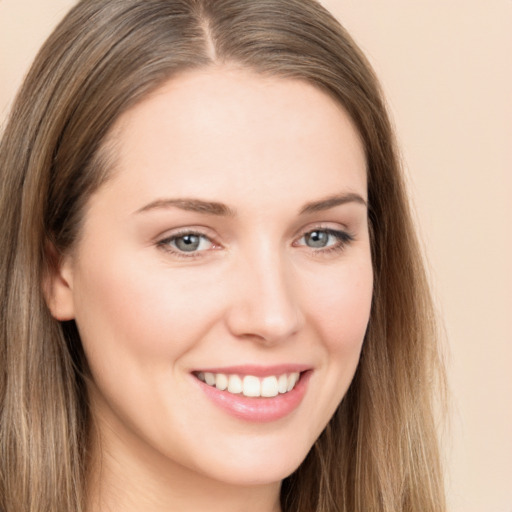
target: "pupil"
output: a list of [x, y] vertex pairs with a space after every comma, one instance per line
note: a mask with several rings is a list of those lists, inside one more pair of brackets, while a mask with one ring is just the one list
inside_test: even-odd
[[176, 239], [175, 243], [178, 249], [187, 252], [191, 252], [196, 250], [199, 246], [200, 240], [199, 236], [195, 235], [185, 235]]
[[323, 231], [314, 231], [306, 236], [306, 240], [307, 244], [311, 247], [318, 248], [325, 247], [327, 243], [328, 239], [328, 234]]

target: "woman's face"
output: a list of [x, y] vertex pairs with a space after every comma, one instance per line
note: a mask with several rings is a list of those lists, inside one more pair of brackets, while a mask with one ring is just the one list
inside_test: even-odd
[[326, 94], [302, 81], [263, 77], [243, 70], [211, 68], [178, 76], [121, 117], [111, 135], [116, 156], [111, 178], [89, 199], [79, 243], [62, 261], [59, 275], [54, 277], [50, 306], [57, 319], [75, 318], [92, 374], [91, 403], [105, 450], [127, 465], [134, 463], [168, 472], [181, 472], [239, 485], [278, 482], [298, 467], [340, 403], [355, 372], [369, 316], [372, 293], [372, 271], [366, 207], [367, 193], [364, 148], [347, 114]]

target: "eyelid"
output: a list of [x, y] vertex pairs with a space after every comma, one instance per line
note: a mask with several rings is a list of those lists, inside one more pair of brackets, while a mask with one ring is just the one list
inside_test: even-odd
[[156, 243], [178, 237], [188, 235], [196, 235], [204, 237], [210, 240], [214, 241], [217, 235], [210, 229], [206, 227], [199, 225], [191, 225], [189, 226], [185, 226], [168, 229], [162, 232], [158, 235], [154, 237]]
[[353, 234], [347, 225], [336, 222], [321, 222], [313, 222], [306, 225], [297, 230], [294, 236], [294, 240], [300, 238], [311, 232], [316, 231], [326, 231], [332, 233], [345, 233], [353, 236]]

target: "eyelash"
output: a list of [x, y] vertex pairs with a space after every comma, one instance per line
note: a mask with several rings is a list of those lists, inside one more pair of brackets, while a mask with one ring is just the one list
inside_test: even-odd
[[203, 233], [191, 230], [183, 230], [183, 231], [175, 233], [170, 236], [163, 239], [157, 242], [157, 246], [162, 249], [166, 251], [179, 258], [184, 258], [188, 259], [200, 257], [203, 251], [192, 251], [189, 253], [180, 250], [171, 246], [171, 243], [181, 238], [188, 236], [196, 236], [204, 240], [206, 240], [214, 246], [216, 245], [208, 236]]
[[[320, 256], [326, 256], [333, 253], [342, 252], [349, 244], [355, 240], [355, 236], [345, 231], [333, 229], [332, 228], [316, 227], [316, 228], [309, 230], [302, 235], [299, 239], [300, 240], [313, 233], [318, 232], [324, 233], [335, 238], [337, 242], [324, 248], [313, 249], [314, 254]], [[299, 245], [307, 247], [304, 243]]]
[[[354, 235], [342, 230], [337, 230], [330, 228], [316, 227], [302, 234], [298, 240], [301, 240], [315, 232], [321, 232], [336, 238], [337, 242], [324, 248], [311, 248], [314, 254], [320, 256], [342, 251], [355, 239]], [[188, 259], [201, 257], [202, 253], [207, 251], [208, 249], [200, 251], [191, 251], [188, 253], [171, 246], [171, 243], [181, 238], [188, 236], [196, 236], [209, 242], [214, 248], [219, 246], [209, 237], [203, 233], [191, 230], [186, 230], [176, 233], [157, 242], [157, 246], [177, 257]], [[308, 247], [304, 244], [299, 244], [295, 242], [292, 244], [296, 247]]]

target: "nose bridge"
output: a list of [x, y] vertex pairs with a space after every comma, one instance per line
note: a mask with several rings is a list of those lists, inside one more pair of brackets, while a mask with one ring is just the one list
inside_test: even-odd
[[298, 298], [294, 292], [291, 263], [288, 259], [285, 251], [269, 244], [259, 243], [245, 254], [241, 255], [238, 262], [235, 283], [236, 289], [235, 298], [230, 311], [230, 327], [237, 336], [255, 337], [267, 343], [273, 343], [284, 339], [295, 333], [300, 327], [302, 319]]

